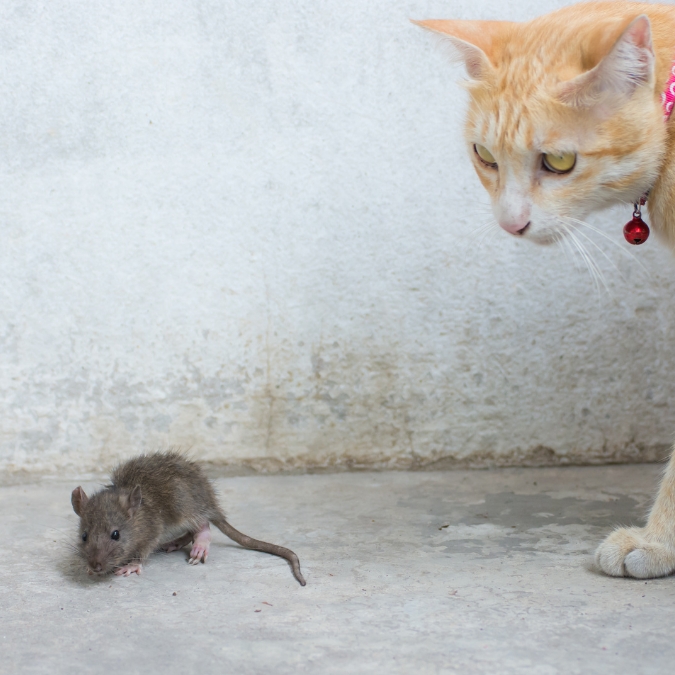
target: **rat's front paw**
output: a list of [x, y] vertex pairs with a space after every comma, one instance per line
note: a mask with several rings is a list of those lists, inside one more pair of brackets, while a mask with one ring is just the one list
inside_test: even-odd
[[596, 551], [595, 559], [598, 566], [605, 573], [612, 576], [626, 576], [638, 578], [652, 578], [666, 576], [675, 571], [675, 548], [655, 539], [646, 528], [619, 528], [609, 535]]
[[142, 564], [129, 564], [115, 570], [115, 575], [122, 576], [122, 575], [127, 577], [134, 573], [140, 575], [142, 571]]

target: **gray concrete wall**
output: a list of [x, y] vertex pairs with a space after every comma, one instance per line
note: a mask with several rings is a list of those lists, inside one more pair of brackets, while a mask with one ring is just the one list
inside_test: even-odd
[[605, 277], [598, 290], [580, 259], [560, 248], [542, 249], [514, 241], [502, 232], [476, 233], [489, 216], [488, 201], [471, 168], [460, 137], [464, 98], [456, 83], [463, 75], [431, 36], [408, 24], [408, 17], [524, 19], [565, 4], [552, 0], [515, 2], [291, 1], [227, 2], [185, 1], [36, 3], [7, 0], [0, 7], [0, 453], [0, 467], [51, 471], [76, 464], [91, 469], [139, 451], [178, 444], [215, 463], [271, 470], [309, 467], [463, 465], [652, 459], [663, 454], [675, 434], [674, 388], [675, 266], [655, 240], [630, 251], [620, 235], [629, 207], [593, 219], [608, 237], [589, 232], [588, 248]]

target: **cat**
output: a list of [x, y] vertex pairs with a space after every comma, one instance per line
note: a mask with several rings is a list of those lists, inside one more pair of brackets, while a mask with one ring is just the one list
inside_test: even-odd
[[[634, 203], [646, 196], [651, 225], [658, 236], [675, 251], [675, 163], [671, 160], [675, 143], [675, 122], [665, 118], [661, 99], [675, 69], [675, 6], [616, 1], [575, 4], [527, 22], [429, 20], [413, 22], [448, 39], [468, 72], [469, 106], [464, 135], [477, 175], [490, 196], [496, 221], [508, 233], [543, 245], [564, 239], [590, 211], [621, 202]], [[646, 578], [665, 576], [675, 571], [675, 450], [671, 457], [645, 527], [618, 528], [599, 545], [595, 558], [598, 567], [607, 575]]]

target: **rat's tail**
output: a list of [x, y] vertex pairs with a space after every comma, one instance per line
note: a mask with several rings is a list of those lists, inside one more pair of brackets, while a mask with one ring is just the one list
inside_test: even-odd
[[281, 546], [254, 539], [240, 532], [230, 525], [223, 514], [219, 514], [210, 521], [224, 534], [242, 546], [249, 549], [256, 550], [272, 554], [286, 559], [291, 565], [293, 573], [296, 579], [303, 587], [307, 584], [301, 572], [299, 560], [296, 554], [291, 550]]

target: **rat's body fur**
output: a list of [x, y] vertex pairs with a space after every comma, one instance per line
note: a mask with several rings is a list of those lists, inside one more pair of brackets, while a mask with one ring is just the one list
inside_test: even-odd
[[291, 563], [294, 575], [301, 585], [305, 585], [296, 554], [283, 547], [253, 539], [239, 532], [230, 525], [218, 503], [213, 486], [198, 464], [175, 452], [168, 452], [140, 456], [118, 466], [111, 475], [111, 483], [89, 499], [80, 486], [72, 492], [73, 508], [80, 518], [79, 554], [86, 560], [90, 574], [102, 575], [112, 572], [119, 575], [140, 574], [143, 563], [151, 553], [161, 548], [168, 551], [176, 550], [193, 541], [189, 562], [193, 564], [206, 561], [210, 540], [209, 522], [242, 546], [283, 557]]

